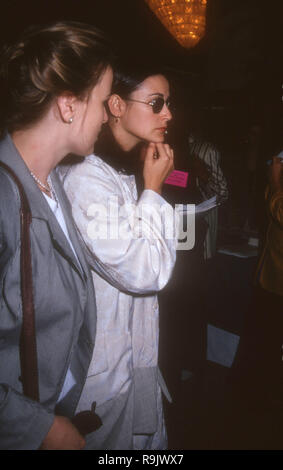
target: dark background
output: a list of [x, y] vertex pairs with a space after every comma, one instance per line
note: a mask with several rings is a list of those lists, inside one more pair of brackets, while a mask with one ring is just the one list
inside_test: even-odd
[[[205, 137], [216, 144], [221, 152], [222, 166], [228, 180], [232, 204], [229, 210], [239, 214], [244, 208], [246, 195], [241, 190], [241, 182], [246, 189], [248, 185], [248, 165], [247, 160], [249, 128], [253, 125], [259, 126], [260, 141], [256, 163], [257, 183], [257, 193], [262, 196], [266, 180], [266, 161], [283, 149], [282, 134], [283, 125], [282, 112], [283, 78], [282, 69], [283, 59], [282, 37], [283, 0], [207, 0], [207, 23], [205, 37], [193, 49], [185, 49], [172, 37], [143, 0], [1, 0], [0, 42], [6, 42], [21, 33], [23, 29], [32, 24], [45, 23], [52, 20], [69, 19], [91, 23], [103, 30], [111, 37], [117, 52], [126, 51], [137, 57], [152, 59], [168, 69], [172, 83], [171, 92], [176, 105], [172, 128], [175, 133], [175, 143], [180, 144], [181, 151], [174, 154], [186, 156], [181, 143], [198, 119]], [[230, 223], [241, 226], [242, 220], [236, 215]], [[197, 117], [191, 113], [191, 108], [199, 112]], [[182, 163], [175, 165], [181, 169]]]
[[127, 50], [141, 57], [145, 55], [171, 68], [178, 82], [178, 89], [183, 98], [181, 102], [186, 103], [187, 94], [199, 97], [201, 106], [207, 110], [208, 118], [214, 127], [211, 133], [219, 140], [227, 128], [236, 128], [241, 137], [252, 120], [260, 120], [272, 140], [278, 135], [280, 124], [280, 116], [282, 105], [282, 27], [283, 5], [281, 0], [208, 0], [207, 13], [207, 26], [205, 36], [194, 49], [185, 49], [171, 36], [155, 16], [143, 0], [11, 0], [7, 1], [1, 0], [0, 41], [12, 38], [30, 24], [44, 23], [56, 19], [69, 19], [82, 21], [94, 24], [109, 34], [118, 50]]

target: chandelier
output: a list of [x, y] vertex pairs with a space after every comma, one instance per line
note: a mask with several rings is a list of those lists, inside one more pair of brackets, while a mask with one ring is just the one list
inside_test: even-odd
[[145, 0], [146, 2], [162, 23], [182, 46], [188, 48], [195, 46], [204, 35], [205, 31], [206, 13], [206, 8], [207, 0]]

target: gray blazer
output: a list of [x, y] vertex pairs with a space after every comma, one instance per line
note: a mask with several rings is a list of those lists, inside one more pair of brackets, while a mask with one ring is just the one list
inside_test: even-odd
[[[22, 319], [22, 312], [20, 286], [20, 219], [19, 214], [20, 202], [17, 187], [8, 174], [0, 168], [0, 449], [37, 449], [52, 425], [55, 413], [71, 417], [74, 412], [81, 393], [92, 354], [94, 343], [96, 324], [96, 308], [92, 280], [72, 219], [70, 206], [56, 174], [52, 173], [52, 182], [63, 212], [71, 241], [80, 261], [79, 265], [67, 240], [47, 202], [35, 183], [8, 134], [0, 143], [0, 160], [7, 164], [17, 174], [23, 185], [30, 204], [32, 215], [32, 222], [30, 232], [31, 238], [34, 302], [35, 306], [40, 402], [37, 403], [23, 396], [20, 376], [19, 341]], [[56, 406], [69, 365], [75, 384], [64, 399]]]

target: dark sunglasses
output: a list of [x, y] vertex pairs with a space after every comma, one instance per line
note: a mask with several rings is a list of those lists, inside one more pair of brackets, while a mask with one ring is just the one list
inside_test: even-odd
[[131, 101], [146, 104], [152, 107], [152, 110], [154, 114], [156, 114], [160, 113], [164, 106], [165, 103], [166, 105], [169, 110], [171, 109], [171, 105], [170, 100], [168, 97], [165, 101], [163, 97], [158, 97], [153, 99], [149, 102], [132, 99], [128, 99], [125, 101]]

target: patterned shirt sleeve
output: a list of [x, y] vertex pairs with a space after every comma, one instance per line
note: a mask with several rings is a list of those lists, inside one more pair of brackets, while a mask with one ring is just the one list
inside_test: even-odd
[[196, 156], [202, 160], [207, 166], [210, 173], [209, 179], [205, 184], [198, 179], [198, 184], [203, 196], [207, 199], [212, 197], [216, 195], [219, 203], [222, 203], [226, 201], [228, 197], [228, 191], [227, 182], [222, 170], [220, 166], [220, 153], [215, 146], [208, 142], [194, 142], [190, 148], [192, 156]]

